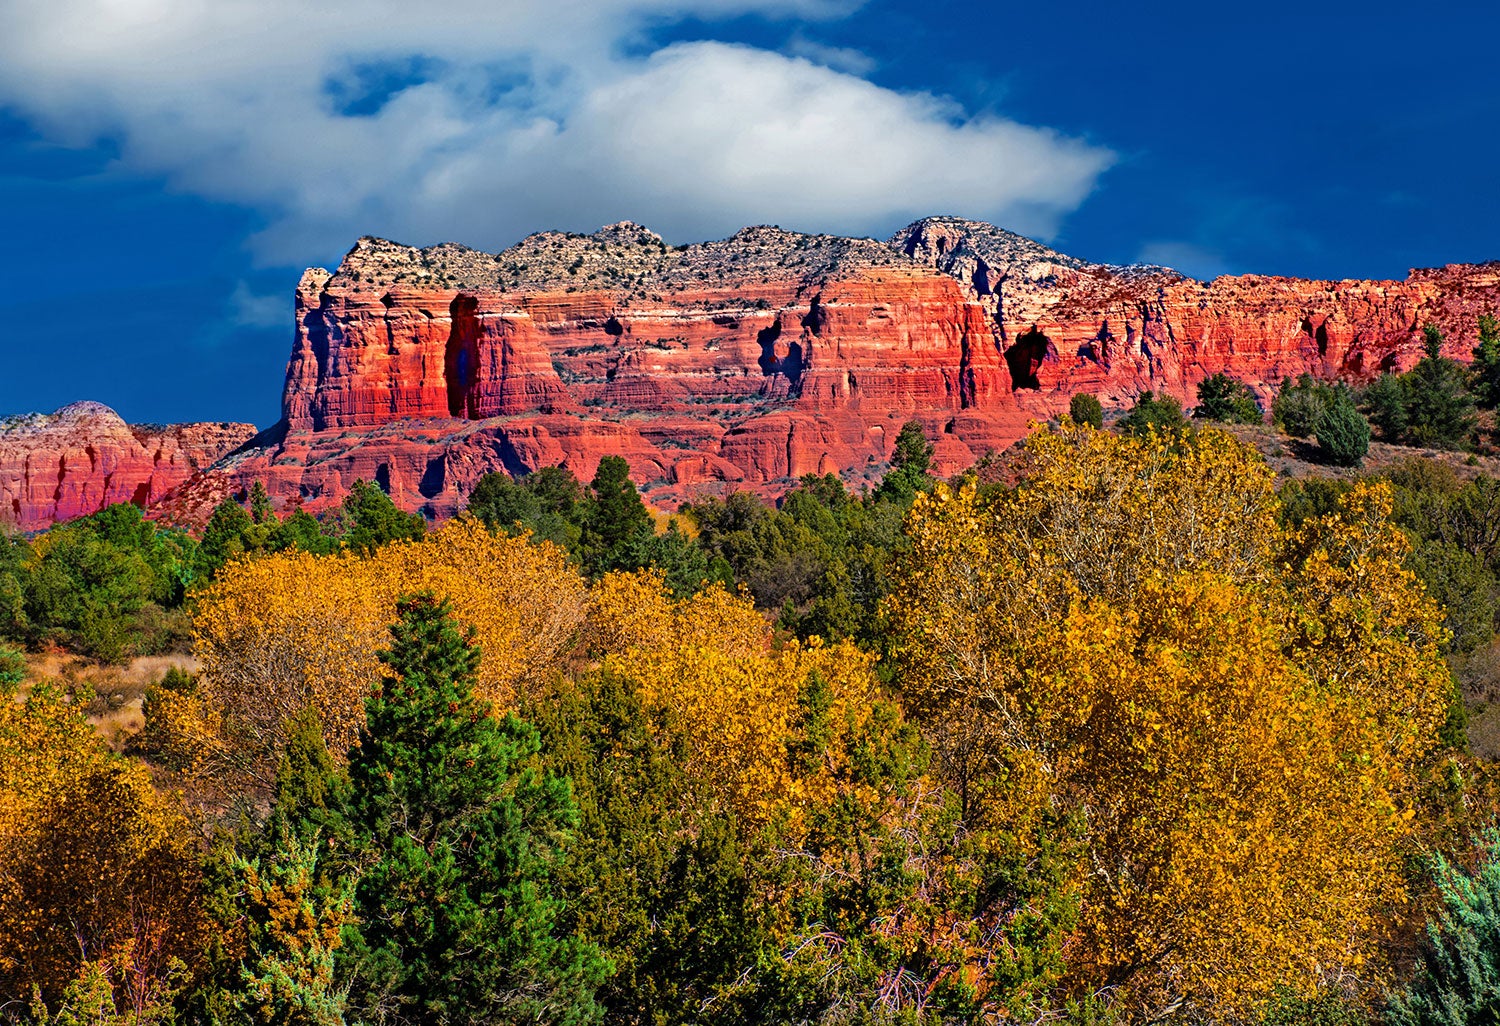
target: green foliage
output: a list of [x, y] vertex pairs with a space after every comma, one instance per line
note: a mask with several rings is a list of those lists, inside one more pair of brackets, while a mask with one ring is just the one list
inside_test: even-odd
[[1468, 443], [1474, 427], [1474, 399], [1467, 389], [1466, 369], [1455, 361], [1430, 354], [1402, 379], [1407, 398], [1407, 437], [1416, 444], [1439, 448], [1459, 448]]
[[356, 481], [341, 504], [325, 522], [326, 532], [353, 552], [366, 554], [391, 541], [420, 539], [426, 532], [426, 520], [419, 514], [409, 514], [400, 510], [379, 486], [362, 481]]
[[[200, 580], [212, 580], [226, 563], [238, 558], [295, 549], [321, 555], [337, 551], [354, 535], [359, 544], [379, 545], [396, 537], [420, 536], [421, 532], [413, 527], [413, 522], [386, 500], [363, 494], [369, 488], [383, 497], [383, 493], [359, 481], [353, 488], [362, 494], [351, 506], [354, 491], [330, 518], [329, 531], [305, 510], [296, 509], [283, 520], [278, 520], [264, 486], [257, 480], [248, 496], [248, 513], [238, 497], [227, 497], [216, 507], [204, 529], [197, 553], [196, 574]], [[358, 525], [361, 521], [366, 525], [361, 533]]]
[[21, 652], [0, 643], [0, 701], [13, 694], [15, 688], [19, 686], [25, 678], [27, 667], [25, 656]]
[[10, 533], [0, 524], [0, 638], [22, 639], [27, 635], [27, 624], [24, 609], [24, 565], [30, 553], [30, 547], [26, 541]]
[[276, 520], [270, 498], [262, 482], [256, 481], [252, 487], [249, 498], [250, 513], [253, 523], [260, 525], [273, 524]]
[[630, 565], [630, 550], [653, 530], [650, 516], [629, 473], [629, 466], [622, 457], [606, 456], [600, 462], [584, 503], [581, 546], [584, 565], [594, 577], [612, 570], [636, 569]]
[[1294, 383], [1290, 378], [1284, 379], [1272, 404], [1273, 421], [1289, 435], [1299, 438], [1305, 438], [1313, 435], [1325, 411], [1334, 401], [1336, 393], [1334, 386], [1316, 380], [1309, 374], [1303, 373]]
[[1078, 393], [1071, 398], [1069, 408], [1069, 417], [1074, 424], [1086, 424], [1097, 429], [1103, 429], [1103, 409], [1099, 399], [1094, 395], [1087, 393]]
[[1423, 346], [1427, 359], [1438, 360], [1442, 358], [1441, 353], [1444, 340], [1440, 330], [1434, 323], [1429, 322], [1423, 325]]
[[163, 610], [182, 604], [194, 557], [194, 544], [183, 532], [155, 527], [133, 504], [116, 504], [98, 513], [54, 528], [33, 544], [30, 556], [21, 566], [22, 611], [32, 642], [54, 641], [105, 661], [119, 661], [132, 654], [155, 652], [170, 641], [155, 628]]
[[889, 470], [874, 494], [877, 500], [909, 505], [917, 493], [929, 491], [934, 483], [929, 475], [933, 446], [927, 440], [921, 423], [915, 420], [904, 423], [894, 444]]
[[1428, 460], [1413, 459], [1391, 470], [1389, 477], [1395, 489], [1394, 517], [1412, 539], [1413, 551], [1408, 564], [1445, 609], [1444, 625], [1453, 633], [1447, 650], [1459, 653], [1474, 651], [1488, 643], [1494, 634], [1495, 618], [1500, 612], [1500, 482], [1483, 476], [1464, 483], [1450, 467]]
[[1409, 565], [1444, 610], [1444, 627], [1450, 632], [1449, 651], [1467, 653], [1486, 643], [1494, 636], [1496, 616], [1500, 609], [1500, 588], [1494, 575], [1483, 559], [1453, 543], [1433, 538], [1421, 541], [1410, 556]]
[[[765, 940], [764, 903], [770, 895], [753, 886], [751, 853], [740, 843], [731, 817], [693, 804], [683, 767], [688, 757], [685, 738], [663, 710], [645, 708], [633, 682], [607, 670], [586, 675], [575, 684], [559, 686], [528, 710], [542, 732], [544, 757], [550, 771], [571, 778], [580, 819], [567, 861], [558, 870], [557, 885], [567, 897], [563, 928], [596, 944], [616, 970], [598, 993], [606, 1022], [683, 1023], [702, 1021], [703, 1009], [722, 1004], [737, 979], [756, 965]], [[716, 1012], [707, 1021], [725, 1021]]]
[[568, 469], [560, 467], [546, 467], [517, 480], [496, 473], [486, 474], [477, 482], [468, 502], [467, 511], [481, 520], [492, 530], [510, 533], [530, 532], [532, 540], [552, 542], [575, 557], [579, 555], [585, 506], [583, 487]]
[[1259, 404], [1250, 390], [1244, 383], [1222, 372], [1218, 372], [1203, 380], [1197, 387], [1198, 406], [1194, 412], [1195, 418], [1227, 423], [1246, 424], [1261, 423], [1263, 416]]
[[345, 798], [342, 775], [335, 766], [324, 737], [321, 718], [315, 706], [309, 705], [289, 722], [275, 781], [274, 814], [302, 836], [327, 825], [329, 808]]
[[1480, 406], [1488, 409], [1500, 405], [1500, 322], [1493, 314], [1480, 314], [1477, 320], [1477, 343], [1472, 352], [1471, 373], [1473, 377], [1473, 391]]
[[175, 988], [153, 995], [149, 1001], [130, 994], [128, 970], [105, 959], [95, 959], [84, 964], [76, 977], [63, 991], [53, 1008], [49, 1009], [38, 992], [31, 1001], [29, 1018], [22, 1020], [30, 1026], [167, 1026], [175, 1019], [172, 1001]]
[[855, 638], [878, 649], [883, 642], [878, 605], [888, 590], [887, 565], [904, 544], [900, 525], [910, 502], [874, 495], [862, 500], [850, 494], [836, 475], [809, 476], [784, 496], [778, 510], [747, 493], [735, 493], [722, 500], [711, 499], [683, 508], [699, 526], [698, 544], [707, 552], [712, 570], [716, 565], [732, 573], [734, 580], [746, 586], [761, 608], [780, 612], [780, 625], [800, 637]]
[[1156, 398], [1150, 390], [1140, 394], [1134, 407], [1118, 423], [1119, 429], [1126, 434], [1141, 437], [1154, 433], [1158, 435], [1174, 434], [1187, 430], [1188, 422], [1183, 413], [1180, 402], [1174, 397], [1168, 396]]
[[258, 1026], [343, 1026], [347, 984], [337, 983], [335, 957], [341, 945], [343, 931], [352, 924], [353, 880], [346, 875], [329, 879], [326, 872], [328, 857], [315, 832], [303, 838], [282, 819], [274, 817], [263, 855], [233, 860], [230, 870], [237, 885], [239, 925], [245, 932], [245, 953], [239, 965], [239, 978], [227, 994], [227, 1003], [237, 1021]]
[[1280, 507], [1277, 514], [1282, 524], [1295, 528], [1301, 528], [1306, 522], [1319, 520], [1335, 512], [1346, 494], [1353, 488], [1353, 483], [1347, 480], [1324, 477], [1312, 477], [1307, 479], [1286, 481], [1279, 490]]
[[365, 1022], [435, 1021], [457, 1024], [541, 1019], [557, 1023], [588, 1022], [597, 1016], [593, 993], [606, 967], [591, 944], [561, 936], [556, 924], [561, 908], [551, 880], [560, 848], [576, 818], [566, 781], [538, 770], [532, 762], [540, 742], [535, 729], [510, 715], [500, 720], [472, 694], [479, 653], [451, 618], [447, 602], [420, 595], [400, 603], [391, 649], [381, 657], [390, 671], [366, 705], [367, 721], [349, 763], [349, 788], [337, 809], [362, 872], [353, 899], [360, 928], [347, 932], [342, 958], [352, 974], [351, 1002]]
[[1401, 376], [1383, 375], [1364, 392], [1363, 403], [1371, 421], [1387, 441], [1438, 448], [1461, 448], [1469, 444], [1475, 425], [1475, 396], [1468, 390], [1469, 372], [1463, 365], [1441, 356], [1442, 336], [1432, 324], [1424, 327], [1426, 356], [1409, 372]]
[[232, 496], [221, 501], [209, 518], [200, 540], [197, 556], [197, 571], [203, 578], [211, 578], [229, 561], [257, 548], [251, 534], [257, 523]]
[[955, 792], [923, 790], [919, 774], [925, 760], [920, 738], [890, 712], [881, 712], [858, 744], [853, 776], [865, 789], [849, 787], [818, 813], [815, 828], [791, 858], [776, 863], [786, 888], [796, 897], [794, 939], [767, 961], [750, 1006], [776, 1010], [769, 1022], [838, 1021], [841, 1016], [868, 1015], [876, 1021], [991, 1022], [999, 1010], [1013, 1021], [1035, 1021], [1051, 1011], [1065, 969], [1064, 948], [1078, 921], [1071, 829], [1055, 823], [1035, 832], [964, 822], [962, 801]]
[[1325, 407], [1316, 426], [1316, 434], [1320, 449], [1326, 460], [1336, 466], [1351, 467], [1360, 465], [1368, 451], [1371, 433], [1369, 424], [1358, 410], [1348, 389], [1341, 386], [1333, 390], [1333, 398]]
[[1261, 1019], [1261, 1026], [1370, 1026], [1372, 1018], [1335, 989], [1323, 989], [1311, 995], [1301, 995], [1288, 990], [1279, 991], [1266, 1008]]
[[1391, 442], [1399, 442], [1405, 438], [1409, 424], [1407, 392], [1400, 375], [1383, 374], [1362, 393], [1362, 404], [1371, 422], [1379, 432], [1382, 438]]
[[1408, 988], [1392, 998], [1386, 1020], [1394, 1026], [1476, 1026], [1493, 1022], [1500, 1003], [1500, 833], [1493, 829], [1485, 833], [1474, 870], [1466, 870], [1438, 854], [1434, 859], [1434, 877], [1441, 905], [1435, 919], [1429, 923], [1417, 977]]
[[683, 532], [674, 517], [664, 534], [641, 534], [625, 551], [623, 562], [627, 567], [651, 567], [659, 570], [664, 574], [667, 585], [676, 599], [689, 597], [708, 585], [716, 582], [732, 588], [733, 576], [727, 565], [721, 562], [711, 563], [708, 554]]

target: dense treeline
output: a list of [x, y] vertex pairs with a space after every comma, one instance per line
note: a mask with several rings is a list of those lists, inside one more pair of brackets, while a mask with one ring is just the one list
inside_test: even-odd
[[426, 526], [422, 516], [402, 513], [378, 487], [357, 481], [346, 499], [321, 522], [300, 509], [278, 519], [263, 488], [258, 483], [246, 497], [227, 499], [216, 508], [199, 540], [180, 529], [152, 523], [133, 505], [122, 503], [59, 526], [29, 541], [0, 531], [0, 639], [36, 646], [54, 643], [107, 662], [183, 648], [190, 640], [190, 617], [183, 606], [193, 591], [212, 581], [226, 563], [239, 557], [294, 549], [317, 554], [370, 550], [395, 539], [421, 537]]
[[[664, 524], [642, 502], [622, 460], [605, 459], [587, 486], [561, 468], [479, 482], [466, 515], [433, 531], [363, 484], [332, 517], [275, 516], [261, 490], [221, 506], [199, 541], [119, 507], [6, 548], [0, 576], [6, 635], [21, 644], [63, 643], [110, 659], [173, 644], [150, 633], [175, 615], [200, 671], [171, 674], [147, 695], [145, 728], [116, 753], [89, 727], [80, 698], [1, 651], [0, 846], [0, 1018], [36, 1023], [1098, 1023], [1483, 1022], [1500, 998], [1500, 841], [1487, 831], [1500, 808], [1488, 763], [1468, 752], [1459, 682], [1482, 697], [1500, 602], [1500, 485], [1415, 462], [1383, 477], [1282, 485], [1254, 452], [1214, 429], [1192, 430], [1177, 403], [1145, 396], [1119, 434], [1096, 429], [1103, 412], [1075, 403], [1074, 425], [1036, 434], [1008, 471], [934, 481], [928, 442], [909, 424], [881, 487], [856, 496], [834, 477], [805, 479], [775, 507], [745, 494], [695, 503]], [[1208, 389], [1195, 418], [1252, 419], [1249, 394], [1227, 380]]]

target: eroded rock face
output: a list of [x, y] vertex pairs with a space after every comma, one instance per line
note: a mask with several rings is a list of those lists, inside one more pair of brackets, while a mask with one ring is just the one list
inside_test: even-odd
[[[277, 499], [317, 509], [336, 500], [355, 478], [379, 479], [399, 502], [441, 516], [459, 509], [479, 474], [495, 468], [518, 473], [561, 462], [587, 481], [604, 455], [622, 455], [652, 500], [669, 506], [707, 491], [746, 488], [774, 492], [804, 474], [836, 472], [854, 481], [877, 479], [901, 424], [915, 416], [936, 436], [963, 428], [968, 439], [1011, 440], [1024, 432], [1028, 414], [1017, 405], [993, 319], [952, 277], [877, 241], [802, 235], [769, 227], [749, 228], [726, 240], [674, 249], [640, 226], [622, 223], [590, 236], [545, 233], [493, 257], [449, 245], [423, 250], [362, 238], [335, 274], [306, 272], [297, 292], [297, 332], [283, 400], [285, 435], [276, 445], [218, 469], [226, 491], [262, 476]], [[941, 449], [947, 470], [978, 456], [956, 435]], [[176, 498], [188, 516], [213, 498], [189, 488]]]
[[1094, 392], [1108, 405], [1128, 405], [1144, 389], [1177, 396], [1191, 406], [1201, 379], [1221, 370], [1248, 383], [1267, 406], [1282, 378], [1305, 373], [1362, 382], [1384, 371], [1406, 371], [1422, 357], [1422, 325], [1435, 322], [1447, 338], [1446, 355], [1466, 361], [1476, 341], [1478, 314], [1500, 311], [1500, 262], [1412, 271], [1404, 281], [1315, 281], [1254, 275], [1226, 276], [1205, 284], [1163, 267], [1090, 265], [989, 225], [952, 218], [930, 218], [916, 223], [889, 240], [894, 248], [956, 277], [970, 299], [983, 305], [995, 322], [1019, 391], [1030, 391], [1052, 411], [1077, 392]]
[[112, 409], [97, 403], [79, 401], [48, 415], [32, 414], [0, 419], [0, 524], [24, 532], [43, 529], [57, 522], [89, 514], [119, 501], [147, 507], [257, 434], [254, 425], [228, 423], [188, 424], [159, 427], [127, 425]]
[[675, 248], [640, 226], [623, 222], [591, 235], [540, 233], [497, 255], [448, 244], [421, 250], [373, 238], [360, 239], [335, 273], [310, 269], [297, 287], [295, 337], [278, 430], [158, 499], [154, 483], [148, 495], [163, 516], [202, 520], [220, 497], [263, 479], [277, 504], [319, 510], [338, 502], [356, 479], [379, 481], [402, 506], [442, 517], [457, 511], [482, 473], [565, 465], [586, 482], [604, 455], [622, 455], [651, 501], [667, 507], [700, 495], [742, 488], [774, 495], [804, 474], [838, 472], [854, 487], [880, 478], [902, 422], [917, 418], [936, 442], [936, 470], [948, 474], [1024, 436], [1031, 422], [1062, 414], [1075, 392], [1093, 392], [1108, 406], [1126, 407], [1147, 388], [1193, 404], [1197, 382], [1220, 370], [1246, 381], [1267, 405], [1280, 380], [1303, 373], [1360, 380], [1413, 365], [1421, 354], [1421, 326], [1430, 320], [1444, 329], [1452, 356], [1468, 358], [1480, 313], [1500, 311], [1500, 264], [1455, 265], [1386, 282], [1317, 282], [1249, 275], [1197, 282], [1167, 268], [1093, 265], [987, 224], [943, 216], [918, 221], [884, 243], [750, 227], [725, 240]]

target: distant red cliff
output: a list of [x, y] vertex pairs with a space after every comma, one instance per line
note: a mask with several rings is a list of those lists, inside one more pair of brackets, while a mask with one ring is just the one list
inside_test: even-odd
[[[917, 418], [936, 442], [938, 470], [951, 473], [1023, 436], [1030, 422], [1062, 413], [1075, 392], [1095, 392], [1109, 405], [1126, 406], [1147, 388], [1192, 402], [1197, 382], [1220, 370], [1246, 381], [1266, 402], [1284, 376], [1360, 378], [1409, 367], [1421, 356], [1421, 325], [1432, 320], [1447, 333], [1450, 355], [1466, 359], [1478, 314], [1500, 310], [1500, 263], [1412, 272], [1404, 281], [1312, 281], [1244, 275], [1200, 283], [1165, 268], [1092, 265], [984, 223], [929, 217], [883, 242], [750, 228], [717, 242], [670, 248], [645, 228], [624, 222], [589, 236], [542, 232], [497, 255], [450, 245], [419, 249], [362, 238], [335, 272], [308, 270], [297, 289], [295, 338], [283, 396], [283, 421], [274, 432], [160, 495], [153, 476], [148, 499], [165, 515], [199, 521], [220, 497], [262, 479], [279, 505], [319, 510], [337, 502], [357, 478], [378, 481], [400, 505], [442, 517], [457, 511], [480, 476], [493, 469], [518, 474], [560, 462], [587, 481], [603, 455], [622, 455], [651, 500], [661, 505], [735, 488], [777, 493], [803, 474], [836, 472], [855, 486], [879, 479], [902, 422]], [[11, 518], [34, 525], [78, 510], [31, 490]], [[0, 448], [0, 482], [11, 458]]]
[[256, 428], [250, 424], [206, 423], [163, 426], [129, 426], [110, 408], [91, 402], [78, 402], [45, 416], [36, 414], [0, 419], [0, 523], [21, 531], [40, 530], [58, 522], [95, 512], [115, 502], [132, 502], [146, 508], [256, 435]]

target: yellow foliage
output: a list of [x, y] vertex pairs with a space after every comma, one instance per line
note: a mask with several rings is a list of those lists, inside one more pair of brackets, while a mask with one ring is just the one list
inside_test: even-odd
[[[634, 680], [645, 703], [668, 710], [688, 741], [686, 775], [705, 789], [699, 797], [704, 804], [723, 803], [750, 825], [785, 815], [794, 834], [804, 809], [831, 798], [847, 768], [844, 740], [861, 727], [874, 698], [873, 657], [846, 643], [829, 646], [814, 638], [807, 646], [793, 643], [773, 652], [769, 627], [748, 596], [735, 596], [716, 584], [688, 600], [672, 601], [659, 572], [608, 574], [591, 593], [588, 639], [607, 667]], [[812, 767], [799, 766], [790, 749], [807, 737], [809, 710], [807, 700], [810, 688], [819, 688], [816, 714], [828, 730], [816, 746]]]
[[27, 1000], [36, 985], [49, 1000], [58, 996], [90, 962], [110, 964], [118, 998], [139, 1009], [154, 1003], [169, 985], [174, 963], [192, 959], [202, 937], [197, 857], [192, 828], [177, 802], [156, 793], [143, 766], [111, 754], [78, 710], [44, 684], [23, 703], [0, 702], [0, 1000]]
[[919, 498], [907, 525], [912, 544], [889, 604], [908, 701], [924, 720], [947, 773], [979, 795], [973, 826], [1002, 828], [1039, 807], [1079, 817], [1085, 826], [1082, 927], [1069, 963], [1080, 986], [1118, 985], [1143, 1013], [1181, 999], [1229, 1013], [1244, 1012], [1279, 985], [1304, 987], [1342, 969], [1360, 969], [1375, 953], [1380, 917], [1400, 898], [1399, 853], [1411, 767], [1432, 747], [1450, 686], [1438, 649], [1438, 611], [1404, 567], [1401, 533], [1388, 523], [1389, 496], [1376, 487], [1358, 488], [1339, 511], [1297, 538], [1282, 536], [1269, 472], [1254, 453], [1219, 431], [1203, 431], [1187, 439], [1127, 439], [1081, 427], [1029, 440], [1029, 475], [1017, 490], [985, 508], [972, 488]]
[[194, 626], [196, 653], [202, 664], [203, 698], [197, 710], [181, 702], [182, 730], [215, 739], [204, 747], [205, 769], [218, 774], [229, 767], [265, 787], [271, 782], [288, 719], [310, 704], [318, 707], [331, 750], [340, 755], [356, 741], [363, 718], [363, 700], [379, 677], [378, 652], [387, 646], [399, 596], [427, 589], [450, 599], [457, 619], [473, 626], [482, 653], [477, 692], [501, 708], [513, 707], [522, 692], [543, 678], [572, 640], [584, 617], [585, 585], [559, 548], [492, 534], [478, 521], [463, 517], [417, 541], [395, 542], [367, 556], [316, 556], [294, 551], [231, 564], [200, 599]]

